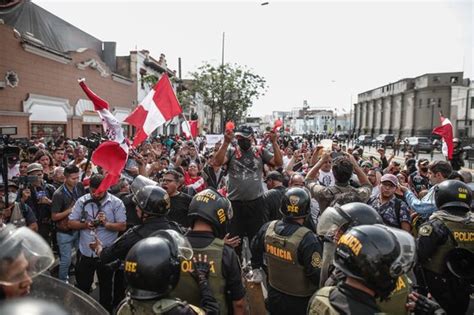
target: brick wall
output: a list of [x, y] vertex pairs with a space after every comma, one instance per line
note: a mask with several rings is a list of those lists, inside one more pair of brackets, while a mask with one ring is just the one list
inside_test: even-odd
[[[114, 81], [111, 75], [103, 78], [98, 71], [89, 67], [84, 70], [77, 69], [76, 64], [92, 58], [100, 62], [110, 75], [110, 71], [105, 65], [95, 51], [89, 50], [82, 52], [73, 52], [68, 55], [73, 59], [69, 64], [63, 64], [32, 53], [26, 52], [21, 45], [21, 40], [15, 37], [12, 27], [5, 25], [0, 25], [0, 81], [4, 78], [7, 71], [13, 71], [17, 73], [19, 78], [19, 84], [16, 88], [6, 87], [0, 90], [0, 125], [18, 125], [18, 136], [23, 137], [30, 136], [28, 116], [16, 116], [10, 117], [6, 112], [10, 111], [17, 112], [23, 112], [22, 102], [27, 99], [29, 93], [68, 99], [70, 104], [73, 108], [79, 99], [87, 99], [77, 83], [78, 78], [85, 77], [89, 87], [99, 95], [108, 101], [112, 110], [114, 106], [130, 108], [137, 97], [136, 83], [129, 85]], [[82, 134], [82, 119], [70, 118], [67, 124], [67, 136], [76, 137]]]

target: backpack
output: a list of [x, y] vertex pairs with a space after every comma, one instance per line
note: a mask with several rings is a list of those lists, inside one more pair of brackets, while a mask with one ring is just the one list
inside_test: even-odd
[[336, 205], [340, 206], [353, 202], [363, 202], [363, 201], [354, 190], [350, 189], [346, 191], [341, 190], [338, 186], [332, 186], [327, 188], [332, 195], [333, 199], [328, 206], [333, 207]]

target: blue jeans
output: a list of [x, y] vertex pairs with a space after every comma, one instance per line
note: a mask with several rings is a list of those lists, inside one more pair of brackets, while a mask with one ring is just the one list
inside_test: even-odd
[[71, 263], [72, 249], [73, 247], [77, 249], [78, 245], [79, 235], [77, 230], [70, 234], [68, 233], [64, 233], [57, 231], [57, 240], [59, 251], [60, 257], [59, 268], [59, 272], [58, 276], [60, 280], [64, 281], [68, 281], [68, 276], [69, 268]]

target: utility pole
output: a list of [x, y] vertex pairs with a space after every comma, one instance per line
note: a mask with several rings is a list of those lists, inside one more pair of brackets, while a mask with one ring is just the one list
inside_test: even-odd
[[221, 133], [224, 133], [225, 120], [224, 119], [224, 62], [225, 42], [225, 32], [223, 32], [222, 37], [222, 51], [221, 55], [222, 59], [221, 64], [221, 107], [220, 111], [221, 121]]

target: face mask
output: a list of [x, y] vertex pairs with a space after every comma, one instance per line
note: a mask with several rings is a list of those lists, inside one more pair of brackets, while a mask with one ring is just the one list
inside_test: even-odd
[[246, 139], [245, 138], [241, 139], [238, 139], [238, 144], [241, 149], [245, 151], [246, 151], [251, 148], [251, 143], [250, 139]]
[[9, 204], [13, 204], [17, 199], [17, 193], [13, 192], [9, 192], [8, 194], [8, 198]]

